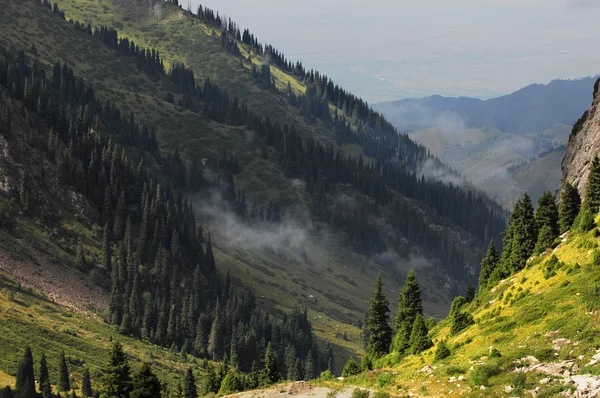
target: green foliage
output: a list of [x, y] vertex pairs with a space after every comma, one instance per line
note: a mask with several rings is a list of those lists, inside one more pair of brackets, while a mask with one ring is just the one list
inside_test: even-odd
[[368, 349], [369, 355], [378, 358], [389, 352], [392, 336], [392, 330], [389, 324], [389, 302], [386, 295], [383, 291], [381, 275], [379, 275], [376, 282], [372, 297], [369, 303], [369, 315], [367, 321], [367, 331], [369, 335]]
[[451, 329], [450, 334], [456, 334], [463, 330], [474, 323], [473, 316], [469, 313], [465, 311], [457, 311], [451, 318]]
[[262, 379], [261, 381], [263, 385], [268, 385], [273, 384], [281, 380], [281, 377], [279, 373], [276, 355], [275, 351], [272, 348], [270, 343], [269, 343], [265, 352], [264, 359], [263, 358], [264, 368], [262, 372]]
[[484, 386], [489, 387], [490, 385], [489, 379], [493, 376], [500, 374], [500, 367], [494, 364], [486, 364], [482, 365], [476, 366], [469, 376], [469, 384], [473, 387]]
[[512, 383], [515, 388], [515, 392], [518, 393], [522, 392], [525, 388], [527, 384], [527, 374], [523, 372], [517, 372], [513, 378], [513, 382]]
[[538, 237], [538, 239], [533, 253], [539, 254], [543, 253], [549, 248], [553, 248], [555, 240], [557, 236], [552, 231], [550, 226], [546, 225], [541, 227]]
[[552, 255], [548, 260], [545, 265], [544, 274], [545, 279], [548, 279], [556, 275], [556, 271], [558, 271], [563, 265], [555, 255]]
[[502, 356], [500, 352], [497, 348], [493, 347], [492, 347], [490, 351], [489, 357], [492, 358], [501, 358]]
[[391, 374], [387, 373], [382, 373], [378, 375], [377, 380], [377, 385], [381, 388], [383, 388], [392, 384], [393, 382], [393, 378]]
[[132, 382], [132, 388], [130, 396], [132, 398], [161, 398], [161, 384], [157, 376], [152, 371], [150, 363], [144, 362], [138, 371], [133, 375]]
[[52, 392], [51, 385], [49, 377], [49, 373], [47, 365], [46, 357], [43, 352], [40, 359], [39, 374], [39, 387], [42, 398], [52, 398]]
[[18, 368], [16, 379], [16, 388], [20, 398], [36, 398], [34, 370], [33, 358], [31, 350], [29, 346], [27, 346], [22, 360]]
[[342, 377], [349, 377], [360, 374], [361, 373], [361, 369], [360, 367], [354, 358], [355, 357], [350, 357], [347, 361], [342, 371]]
[[417, 316], [423, 314], [423, 310], [419, 285], [414, 272], [410, 269], [398, 298], [398, 312], [394, 320], [396, 332], [392, 348], [401, 354], [405, 354], [411, 345], [410, 338], [414, 322]]
[[120, 397], [127, 397], [132, 389], [130, 370], [128, 359], [120, 342], [115, 340], [111, 348], [109, 362], [103, 371], [103, 388], [104, 386], [103, 398]]
[[221, 386], [219, 391], [219, 395], [232, 394], [242, 390], [241, 383], [237, 374], [233, 371], [229, 371], [222, 381]]
[[[82, 393], [82, 396], [86, 398], [88, 397], [92, 397], [93, 395], [92, 387], [91, 382], [91, 378], [90, 373], [88, 368], [86, 367], [83, 372], [82, 377], [82, 385], [81, 389]], [[133, 393], [132, 394], [132, 398], [134, 398]], [[135, 388], [135, 382], [134, 384], [134, 390]]]
[[335, 377], [331, 370], [328, 369], [322, 372], [321, 373], [319, 377], [320, 379], [326, 381], [330, 381], [334, 379]]
[[418, 314], [413, 324], [410, 339], [410, 352], [413, 354], [417, 354], [431, 347], [432, 346], [432, 342], [428, 335], [428, 330], [421, 314]]
[[188, 367], [185, 378], [184, 393], [184, 398], [197, 398], [198, 396], [195, 378], [191, 367]]
[[535, 213], [535, 220], [537, 225], [537, 229], [540, 230], [545, 227], [549, 228], [549, 234], [553, 237], [552, 240], [560, 235], [559, 222], [559, 213], [553, 196], [551, 192], [548, 191], [540, 196]]
[[326, 398], [335, 398], [339, 395], [340, 391], [341, 390], [336, 389], [332, 389], [328, 391], [326, 395]]
[[595, 227], [595, 222], [593, 214], [588, 202], [584, 202], [579, 213], [577, 223], [577, 229], [581, 232], [587, 232]]
[[437, 361], [443, 360], [451, 355], [451, 352], [445, 340], [440, 340], [437, 345], [437, 348], [435, 354], [434, 360]]
[[351, 398], [369, 398], [370, 394], [368, 390], [360, 389], [361, 388], [357, 388], [355, 389], [354, 389], [350, 397]]
[[360, 368], [361, 372], [365, 372], [373, 369], [373, 364], [371, 359], [369, 355], [365, 355], [361, 360]]
[[596, 155], [595, 155], [590, 165], [588, 178], [585, 195], [584, 204], [586, 204], [589, 209], [591, 214], [593, 215], [597, 214], [600, 210], [600, 158]]
[[560, 232], [563, 233], [569, 230], [573, 224], [581, 206], [581, 199], [577, 190], [569, 181], [565, 181], [560, 199], [561, 199], [559, 207], [559, 216]]
[[373, 398], [390, 398], [390, 394], [388, 392], [382, 391], [377, 391], [373, 394]]
[[461, 374], [465, 374], [466, 372], [466, 370], [462, 367], [455, 365], [448, 365], [445, 369], [445, 374], [448, 376], [455, 376]]
[[64, 352], [61, 352], [60, 359], [60, 378], [58, 386], [60, 391], [67, 392], [71, 390], [69, 373]]

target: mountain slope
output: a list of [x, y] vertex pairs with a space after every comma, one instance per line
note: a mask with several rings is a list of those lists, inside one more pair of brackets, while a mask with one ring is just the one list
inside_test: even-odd
[[589, 105], [587, 99], [595, 77], [588, 77], [576, 80], [555, 80], [547, 84], [533, 84], [507, 95], [483, 101], [471, 98], [452, 98], [433, 96], [420, 99], [408, 99], [377, 104], [374, 106], [402, 131], [411, 131], [433, 127], [449, 130], [454, 130], [487, 127], [492, 127], [504, 132], [515, 133], [534, 133], [558, 124], [572, 124]]
[[[91, 84], [101, 101], [110, 100], [125, 114], [132, 112], [137, 120], [154, 127], [162, 152], [177, 165], [177, 155], [183, 158], [181, 169], [189, 170], [195, 159], [205, 175], [213, 176], [217, 194], [193, 196], [196, 209], [215, 238], [215, 254], [223, 270], [231, 270], [234, 283], [255, 288], [260, 294], [259, 300], [271, 307], [290, 308], [299, 303], [311, 306], [323, 316], [358, 325], [362, 321], [369, 271], [380, 271], [399, 283], [409, 267], [419, 268], [429, 292], [425, 303], [430, 314], [441, 315], [448, 306], [450, 296], [472, 282], [487, 238], [501, 230], [504, 223], [500, 208], [485, 198], [434, 182], [421, 183], [416, 176], [416, 165], [427, 157], [426, 150], [392, 131], [383, 119], [365, 110], [362, 103], [312, 72], [293, 72], [272, 52], [268, 75], [262, 67], [266, 59], [264, 47], [243, 43], [222, 33], [223, 29], [205, 13], [200, 19], [170, 4], [157, 1], [152, 16], [135, 2], [107, 1], [101, 2], [59, 1], [59, 13], [74, 20], [71, 25], [43, 7], [25, 7], [22, 2], [9, 1], [2, 17], [1, 41], [50, 67], [58, 60], [74, 67], [74, 73]], [[283, 128], [274, 122], [292, 124], [300, 139], [309, 137], [322, 146], [333, 160], [335, 152], [363, 155], [363, 161], [371, 165], [375, 158], [395, 168], [398, 164], [405, 184], [391, 183], [395, 175], [387, 172], [385, 186], [366, 187], [363, 181], [381, 182], [380, 176], [370, 176], [359, 181], [348, 180], [353, 174], [323, 172], [327, 179], [318, 182], [316, 170], [309, 174], [302, 161], [321, 162], [313, 154], [302, 149], [309, 141], [280, 140], [277, 135]], [[168, 74], [144, 73], [136, 59], [117, 46], [113, 34], [158, 49]], [[273, 226], [248, 226], [244, 219], [253, 213], [264, 214], [270, 209], [282, 209], [275, 244], [262, 245]], [[472, 198], [483, 213], [465, 221], [446, 201], [430, 200], [433, 191], [456, 199], [465, 212], [469, 206], [461, 197]], [[215, 98], [213, 82], [217, 82], [221, 101], [226, 97], [238, 113], [224, 112]], [[170, 71], [172, 66], [184, 77], [193, 69], [195, 83], [211, 78], [197, 89]], [[329, 115], [324, 115], [318, 91], [338, 100], [328, 100]], [[223, 160], [223, 150], [241, 166], [231, 168]], [[197, 193], [185, 183], [183, 187], [190, 198]], [[90, 27], [78, 25], [75, 21], [90, 22]], [[245, 116], [246, 103], [253, 116]], [[292, 142], [294, 147], [284, 148], [284, 142]], [[348, 167], [358, 160], [348, 158]], [[181, 60], [188, 68], [181, 72]], [[218, 199], [229, 194], [228, 201]], [[101, 24], [109, 26], [98, 32]]]

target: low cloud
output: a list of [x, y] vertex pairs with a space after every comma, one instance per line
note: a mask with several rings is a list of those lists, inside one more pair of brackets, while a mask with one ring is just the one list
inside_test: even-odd
[[431, 159], [428, 159], [420, 165], [417, 172], [417, 177], [424, 177], [425, 179], [439, 181], [447, 184], [451, 184], [459, 186], [463, 186], [466, 182], [462, 177], [444, 168], [437, 165], [435, 161]]

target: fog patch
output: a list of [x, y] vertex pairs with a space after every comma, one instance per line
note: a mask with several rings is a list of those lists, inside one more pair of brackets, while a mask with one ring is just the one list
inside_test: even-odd
[[456, 185], [457, 186], [462, 186], [466, 184], [466, 180], [461, 176], [445, 168], [440, 166], [432, 159], [427, 159], [426, 161], [421, 163], [418, 168], [417, 173], [417, 177], [423, 177], [427, 180], [439, 181], [443, 183]]

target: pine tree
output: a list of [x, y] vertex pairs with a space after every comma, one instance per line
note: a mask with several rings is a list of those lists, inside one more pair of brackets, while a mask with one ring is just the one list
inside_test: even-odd
[[398, 298], [398, 312], [394, 320], [394, 324], [396, 331], [394, 339], [393, 349], [403, 355], [410, 346], [410, 336], [414, 321], [419, 314], [423, 314], [422, 302], [420, 292], [420, 288], [414, 272], [410, 270], [407, 276], [403, 287]]
[[538, 254], [544, 251], [551, 246], [560, 233], [558, 222], [558, 211], [552, 194], [548, 191], [541, 196], [538, 201], [538, 205], [535, 212], [535, 219], [539, 233], [534, 252]]
[[368, 351], [374, 358], [378, 358], [389, 352], [392, 336], [392, 330], [389, 324], [389, 302], [386, 295], [383, 291], [381, 274], [378, 276], [372, 298], [369, 303], [369, 317], [367, 321], [367, 328], [369, 335]]
[[269, 385], [278, 382], [281, 378], [279, 372], [277, 363], [276, 352], [272, 348], [270, 342], [265, 351], [263, 362], [264, 362], [264, 368], [262, 374], [262, 385]]
[[58, 387], [59, 387], [59, 391], [67, 392], [71, 390], [70, 384], [69, 373], [64, 352], [61, 352], [60, 359], [60, 379]]
[[313, 360], [312, 356], [312, 352], [309, 351], [309, 352], [304, 363], [304, 379], [307, 380], [311, 380], [315, 378], [315, 369]]
[[213, 365], [209, 363], [206, 369], [206, 373], [204, 377], [203, 390], [203, 394], [201, 395], [206, 395], [212, 393], [216, 394], [220, 387]]
[[90, 373], [88, 368], [84, 368], [83, 374], [82, 377], [82, 385], [81, 389], [82, 393], [82, 396], [86, 398], [91, 397], [93, 396], [93, 392], [91, 382], [91, 378]]
[[187, 372], [185, 378], [184, 394], [184, 398], [196, 398], [198, 397], [195, 379], [191, 367], [188, 367]]
[[431, 347], [432, 345], [431, 339], [428, 336], [428, 330], [426, 326], [422, 315], [418, 314], [413, 324], [410, 339], [410, 352], [413, 354], [417, 354]]
[[581, 199], [577, 190], [568, 180], [564, 184], [562, 193], [560, 199], [561, 199], [559, 209], [559, 218], [560, 232], [563, 233], [567, 232], [572, 226], [580, 210], [581, 204]]
[[16, 387], [18, 394], [20, 398], [35, 398], [36, 394], [34, 372], [34, 365], [33, 358], [31, 350], [28, 345], [25, 350], [24, 356], [19, 366], [16, 379]]
[[109, 362], [104, 371], [104, 394], [106, 397], [125, 398], [129, 397], [131, 389], [131, 375], [127, 357], [120, 342], [116, 341], [111, 348]]
[[238, 375], [233, 371], [229, 371], [223, 379], [219, 390], [218, 395], [221, 396], [238, 392], [243, 389], [242, 388]]
[[43, 352], [40, 359], [39, 372], [39, 387], [42, 398], [52, 398], [52, 392], [46, 358]]
[[534, 212], [529, 195], [525, 193], [522, 198], [516, 206], [514, 212], [517, 213], [514, 223], [514, 227], [511, 245], [511, 250], [509, 262], [509, 269], [511, 273], [518, 272], [524, 268], [528, 259], [533, 253], [537, 239], [538, 233], [534, 216]]
[[589, 231], [595, 227], [595, 219], [589, 204], [587, 201], [583, 201], [580, 212], [577, 218], [577, 229], [582, 232], [586, 232]]
[[152, 371], [151, 366], [148, 362], [144, 362], [137, 373], [135, 373], [132, 379], [132, 390], [130, 396], [132, 398], [161, 398], [161, 384], [157, 376]]
[[488, 247], [486, 255], [481, 263], [481, 268], [479, 278], [479, 289], [480, 291], [486, 287], [491, 276], [496, 268], [499, 264], [500, 258], [498, 251], [497, 251], [494, 239], [492, 239]]
[[76, 255], [75, 264], [78, 269], [84, 271], [86, 270], [86, 263], [84, 250], [82, 238], [78, 238], [78, 242], [76, 251]]
[[595, 155], [590, 166], [584, 202], [587, 202], [590, 210], [594, 217], [600, 210], [600, 158], [596, 155]]

